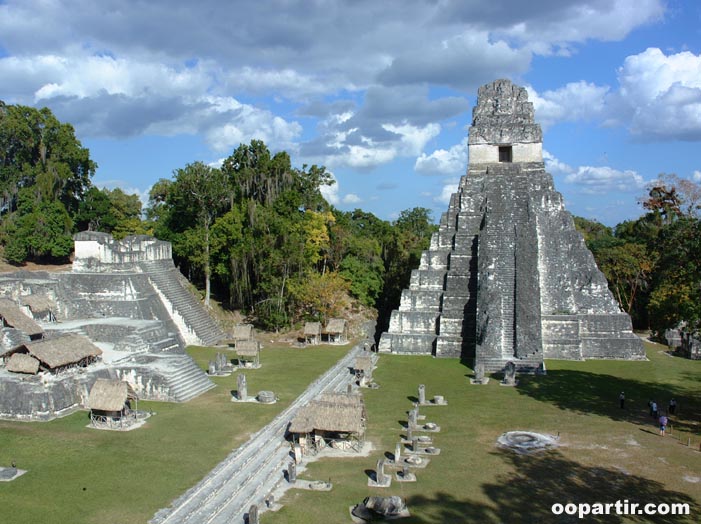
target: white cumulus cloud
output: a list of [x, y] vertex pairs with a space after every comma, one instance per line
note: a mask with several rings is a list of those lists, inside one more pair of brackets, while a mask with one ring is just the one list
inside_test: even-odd
[[529, 100], [533, 103], [537, 122], [544, 128], [560, 122], [588, 120], [599, 117], [604, 113], [606, 106], [605, 101], [609, 88], [605, 86], [598, 86], [590, 82], [580, 81], [569, 83], [557, 90], [550, 90], [538, 93], [531, 87], [526, 88], [529, 95]]
[[613, 191], [622, 192], [634, 192], [638, 191], [646, 186], [646, 181], [636, 171], [630, 170], [621, 171], [607, 166], [580, 166], [576, 171], [566, 176], [566, 182], [580, 186], [582, 192], [588, 194], [606, 194]]
[[467, 138], [464, 141], [453, 146], [449, 150], [442, 149], [438, 149], [429, 154], [423, 153], [417, 158], [413, 169], [418, 173], [431, 175], [431, 174], [454, 175], [463, 172], [466, 168], [468, 159], [467, 150]]
[[615, 106], [620, 110], [612, 115], [611, 122], [625, 124], [633, 134], [645, 139], [692, 140], [701, 140], [701, 54], [697, 55], [688, 51], [667, 55], [658, 48], [649, 48], [642, 53], [627, 57], [622, 67], [618, 71], [619, 90], [615, 98]]

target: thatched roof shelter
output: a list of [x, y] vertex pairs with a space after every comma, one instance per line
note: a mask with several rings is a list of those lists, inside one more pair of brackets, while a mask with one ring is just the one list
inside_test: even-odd
[[45, 295], [35, 295], [33, 294], [20, 297], [20, 303], [25, 306], [26, 306], [36, 315], [41, 315], [55, 310], [55, 304]]
[[35, 321], [23, 313], [19, 307], [12, 300], [5, 298], [0, 298], [0, 315], [5, 325], [19, 330], [31, 337], [36, 337], [42, 335], [44, 331]]
[[357, 371], [362, 371], [366, 374], [368, 374], [372, 371], [373, 367], [372, 356], [356, 356], [354, 368]]
[[259, 353], [260, 349], [260, 343], [256, 340], [253, 339], [249, 340], [243, 340], [239, 341], [236, 345], [236, 351], [239, 356], [251, 357], [255, 357]]
[[37, 359], [29, 355], [21, 353], [15, 353], [10, 358], [6, 365], [6, 369], [12, 372], [30, 374], [37, 374], [39, 369], [40, 363]]
[[320, 336], [321, 332], [321, 322], [305, 322], [304, 333], [305, 337], [316, 336]]
[[326, 326], [325, 333], [332, 335], [340, 335], [345, 333], [346, 329], [346, 319], [333, 319], [329, 319], [329, 320]]
[[236, 341], [249, 340], [252, 338], [252, 334], [253, 326], [250, 324], [239, 324], [234, 327], [233, 339]]
[[31, 342], [26, 343], [7, 351], [0, 356], [5, 358], [16, 353], [25, 353], [34, 357], [48, 369], [54, 369], [73, 364], [77, 364], [86, 359], [96, 358], [102, 354], [102, 351], [87, 338], [81, 335], [71, 333], [58, 337]]
[[366, 415], [364, 403], [361, 396], [357, 394], [323, 394], [300, 409], [291, 422], [289, 428], [289, 433], [311, 433], [315, 431], [345, 433], [362, 435], [365, 430]]
[[137, 399], [137, 397], [131, 385], [124, 381], [100, 378], [96, 380], [89, 394], [88, 401], [88, 408], [92, 410], [115, 412], [122, 410], [127, 400]]

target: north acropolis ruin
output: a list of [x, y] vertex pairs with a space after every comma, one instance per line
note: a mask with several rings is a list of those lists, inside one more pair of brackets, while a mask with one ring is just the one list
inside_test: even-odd
[[0, 316], [2, 320], [0, 344], [0, 418], [27, 420], [47, 420], [86, 408], [91, 387], [98, 378], [127, 381], [141, 400], [186, 401], [213, 387], [213, 383], [185, 352], [186, 344], [212, 345], [224, 338], [223, 332], [187, 287], [188, 283], [173, 264], [170, 243], [145, 236], [131, 236], [119, 241], [104, 233], [85, 232], [75, 235], [75, 256], [71, 272], [20, 272], [0, 274]]

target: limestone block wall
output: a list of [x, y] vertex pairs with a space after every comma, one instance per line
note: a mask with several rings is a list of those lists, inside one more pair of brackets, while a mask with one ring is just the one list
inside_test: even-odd
[[471, 165], [499, 163], [499, 145], [510, 145], [512, 148], [512, 162], [516, 163], [525, 162], [543, 162], [542, 147], [542, 143], [517, 143], [493, 144], [471, 144], [467, 147]]
[[145, 235], [129, 236], [121, 240], [114, 240], [110, 234], [86, 231], [75, 235], [75, 253], [73, 265], [73, 272], [98, 272], [133, 271], [138, 270], [138, 263], [147, 261], [166, 260], [172, 260], [172, 244]]

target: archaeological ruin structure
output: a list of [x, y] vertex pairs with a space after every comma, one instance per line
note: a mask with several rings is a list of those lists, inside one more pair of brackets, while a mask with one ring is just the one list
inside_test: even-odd
[[27, 420], [47, 420], [88, 407], [89, 392], [98, 378], [127, 382], [139, 399], [183, 402], [215, 386], [184, 351], [187, 344], [214, 345], [225, 337], [220, 328], [188, 288], [189, 284], [173, 264], [170, 243], [145, 236], [133, 236], [117, 241], [106, 233], [84, 232], [75, 235], [75, 256], [71, 272], [19, 272], [0, 274], [0, 317], [2, 321], [0, 341], [0, 418]]
[[402, 292], [400, 308], [392, 313], [388, 330], [379, 342], [379, 352], [459, 357], [484, 366], [485, 372], [499, 372], [512, 360], [520, 372], [542, 369], [543, 359], [645, 359], [642, 343], [633, 333], [630, 317], [622, 312], [565, 207], [561, 194], [555, 191], [551, 175], [545, 171], [542, 152], [542, 133], [526, 90], [504, 79], [480, 87], [469, 134], [467, 171], [431, 239], [430, 248], [422, 254], [419, 268], [412, 272], [410, 287]]

